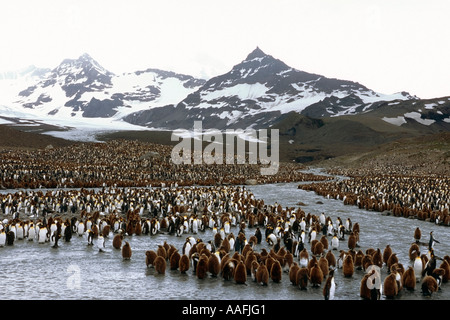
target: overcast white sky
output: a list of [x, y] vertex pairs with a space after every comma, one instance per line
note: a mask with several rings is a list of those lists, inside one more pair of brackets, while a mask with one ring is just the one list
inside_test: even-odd
[[64, 58], [76, 58], [86, 52], [106, 68], [115, 73], [129, 72], [152, 67], [207, 78], [227, 72], [258, 46], [265, 52], [297, 69], [334, 78], [356, 81], [378, 92], [388, 94], [405, 90], [422, 98], [450, 96], [450, 0], [313, 0], [309, 1], [295, 0], [129, 0], [125, 1], [107, 0], [14, 0], [0, 3], [0, 70], [16, 69], [31, 64], [41, 67], [56, 67]]

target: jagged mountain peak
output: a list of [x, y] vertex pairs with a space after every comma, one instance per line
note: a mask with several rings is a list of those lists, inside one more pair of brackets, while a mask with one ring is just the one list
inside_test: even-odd
[[257, 48], [255, 49], [249, 54], [245, 60], [247, 61], [259, 58], [263, 58], [267, 56], [267, 54], [262, 51], [259, 47], [255, 47]]
[[84, 73], [94, 71], [102, 75], [108, 76], [112, 76], [114, 74], [109, 71], [102, 66], [93, 58], [87, 53], [83, 53], [81, 56], [75, 59], [64, 59], [53, 71], [59, 75], [65, 75], [69, 73], [75, 73], [84, 71]]
[[[250, 68], [256, 69], [257, 68], [269, 68], [268, 71], [270, 72], [283, 70], [287, 69], [291, 69], [283, 61], [277, 59], [272, 56], [265, 53], [258, 47], [250, 53], [242, 62], [234, 66], [233, 69]], [[276, 68], [277, 70], [273, 69]]]

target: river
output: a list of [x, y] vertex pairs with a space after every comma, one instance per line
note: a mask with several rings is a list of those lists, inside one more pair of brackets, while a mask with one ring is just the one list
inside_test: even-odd
[[[156, 235], [125, 236], [125, 240], [130, 243], [132, 250], [131, 260], [123, 260], [120, 251], [112, 248], [112, 237], [107, 238], [106, 252], [99, 252], [95, 246], [88, 246], [85, 237], [74, 236], [69, 243], [61, 241], [59, 248], [52, 248], [49, 243], [40, 244], [36, 241], [16, 240], [13, 246], [0, 247], [0, 273], [3, 288], [0, 292], [0, 299], [20, 299], [43, 300], [59, 299], [70, 300], [100, 299], [127, 300], [182, 300], [186, 299], [205, 300], [227, 300], [236, 298], [254, 300], [323, 300], [322, 287], [314, 288], [310, 285], [305, 292], [290, 284], [288, 273], [284, 273], [281, 283], [270, 282], [268, 286], [258, 285], [248, 278], [246, 285], [239, 285], [231, 281], [225, 281], [220, 277], [199, 279], [189, 270], [185, 275], [176, 270], [167, 270], [164, 275], [158, 274], [154, 268], [147, 268], [145, 261], [145, 250], [154, 250], [165, 241], [180, 249], [186, 238], [162, 233]], [[423, 241], [427, 243], [430, 230], [434, 232], [435, 238], [440, 241], [435, 247], [436, 255], [441, 257], [450, 254], [450, 236], [448, 227], [435, 225], [429, 222], [383, 215], [376, 212], [361, 210], [354, 206], [346, 206], [341, 201], [322, 197], [310, 192], [298, 189], [296, 183], [277, 184], [246, 186], [257, 198], [264, 199], [266, 204], [278, 203], [285, 207], [298, 207], [297, 203], [302, 202], [301, 208], [306, 212], [318, 215], [323, 212], [335, 221], [338, 216], [344, 221], [348, 218], [360, 225], [360, 249], [364, 251], [369, 247], [384, 249], [388, 243], [406, 268], [410, 265], [408, 251], [413, 239], [414, 229], [419, 226], [424, 236]], [[335, 271], [336, 292], [334, 300], [360, 300], [359, 293], [360, 283], [365, 271], [356, 270], [351, 278], [344, 277], [340, 268]], [[419, 282], [414, 291], [403, 290], [395, 299], [404, 300], [439, 300], [450, 299], [449, 284], [444, 283], [441, 290], [430, 297], [423, 297]], [[213, 240], [212, 231], [208, 229], [196, 235], [204, 241]], [[264, 240], [256, 249], [269, 248]], [[386, 267], [382, 268], [382, 279], [386, 277]], [[347, 251], [346, 242], [341, 242], [341, 248]], [[236, 235], [238, 229], [231, 229]], [[248, 229], [249, 234], [253, 233], [252, 229]]]

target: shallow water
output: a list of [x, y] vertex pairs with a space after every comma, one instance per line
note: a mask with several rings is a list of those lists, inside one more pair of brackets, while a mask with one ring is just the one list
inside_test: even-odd
[[[49, 243], [39, 244], [35, 241], [16, 240], [14, 245], [0, 248], [0, 274], [3, 290], [0, 290], [0, 299], [102, 299], [129, 300], [134, 299], [155, 300], [159, 299], [172, 300], [194, 299], [199, 300], [231, 300], [235, 299], [264, 300], [323, 300], [322, 287], [316, 288], [309, 286], [306, 291], [302, 291], [290, 284], [288, 274], [284, 273], [281, 283], [269, 282], [268, 286], [257, 285], [249, 277], [246, 285], [238, 285], [231, 281], [210, 277], [200, 280], [193, 274], [191, 269], [185, 274], [167, 269], [165, 275], [157, 274], [153, 268], [147, 268], [145, 262], [145, 250], [155, 249], [166, 241], [181, 250], [187, 234], [177, 237], [161, 233], [154, 236], [128, 236], [124, 239], [129, 242], [133, 252], [131, 260], [123, 260], [120, 251], [112, 248], [112, 235], [106, 241], [107, 252], [99, 252], [95, 246], [88, 246], [85, 238], [74, 235], [70, 243], [60, 241], [60, 248], [52, 248]], [[379, 213], [361, 210], [353, 206], [345, 206], [341, 201], [320, 197], [314, 193], [298, 189], [296, 182], [286, 184], [247, 186], [257, 198], [264, 199], [266, 204], [280, 203], [284, 207], [298, 207], [297, 202], [304, 202], [303, 211], [319, 215], [322, 211], [334, 221], [339, 216], [344, 221], [348, 218], [360, 225], [360, 247], [364, 252], [368, 247], [384, 249], [389, 243], [405, 268], [410, 265], [408, 252], [416, 226], [421, 228], [424, 242], [428, 241], [428, 233], [433, 230], [435, 236], [440, 242], [435, 249], [436, 255], [442, 257], [450, 252], [450, 236], [448, 227], [434, 225], [429, 222], [390, 216], [383, 216]], [[363, 270], [356, 270], [352, 278], [343, 278], [342, 269], [337, 269], [335, 273], [336, 289], [335, 300], [360, 300], [359, 293], [360, 282], [364, 274]], [[418, 285], [413, 292], [404, 291], [395, 299], [406, 300], [416, 299], [423, 300], [439, 300], [450, 299], [450, 284], [443, 284], [442, 289], [431, 297], [423, 297]], [[212, 240], [213, 236], [210, 230], [195, 235], [205, 241]], [[255, 249], [268, 248], [265, 241]], [[383, 279], [387, 274], [384, 266], [381, 273]], [[247, 229], [247, 235], [253, 234], [255, 230]], [[346, 250], [346, 242], [341, 242], [341, 248]], [[237, 229], [232, 227], [232, 232], [237, 234]]]

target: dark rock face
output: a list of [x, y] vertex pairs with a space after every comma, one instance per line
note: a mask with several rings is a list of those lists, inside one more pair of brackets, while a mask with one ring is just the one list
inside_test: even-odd
[[[300, 112], [305, 108], [305, 115], [316, 117], [328, 116], [351, 109], [354, 113], [359, 112], [368, 106], [359, 95], [373, 96], [377, 94], [356, 82], [327, 78], [319, 75], [297, 70], [290, 67], [283, 62], [266, 54], [261, 49], [256, 48], [240, 63], [234, 66], [229, 72], [206, 81], [198, 90], [190, 94], [175, 106], [170, 106], [144, 111], [128, 116], [124, 120], [136, 124], [154, 127], [162, 127], [167, 129], [190, 128], [195, 120], [202, 120], [205, 128], [215, 128], [219, 129], [232, 128], [266, 128], [272, 125], [281, 114], [288, 112], [287, 107]], [[343, 103], [339, 104], [338, 95]], [[310, 108], [305, 101], [310, 101]]]

